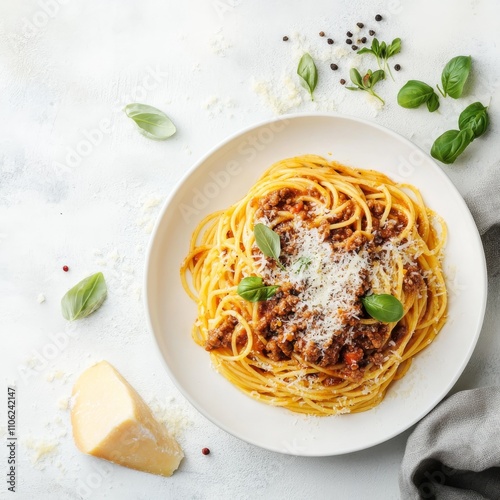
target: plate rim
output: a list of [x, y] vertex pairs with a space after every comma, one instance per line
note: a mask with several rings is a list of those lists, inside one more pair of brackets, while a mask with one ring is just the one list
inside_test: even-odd
[[[158, 214], [146, 249], [143, 279], [143, 301], [148, 329], [154, 340], [156, 353], [171, 380], [179, 391], [193, 407], [211, 422], [224, 431], [241, 440], [263, 449], [287, 455], [310, 457], [318, 457], [339, 456], [371, 448], [392, 439], [406, 431], [430, 413], [449, 393], [465, 370], [475, 350], [484, 323], [488, 294], [488, 277], [486, 259], [480, 234], [476, 223], [469, 208], [462, 195], [449, 177], [433, 158], [419, 146], [407, 138], [397, 132], [370, 120], [350, 115], [331, 112], [307, 112], [286, 114], [266, 119], [242, 128], [218, 142], [197, 160], [192, 165], [176, 183], [163, 203], [161, 210]], [[434, 171], [443, 178], [449, 187], [459, 199], [474, 229], [474, 242], [479, 245], [482, 268], [480, 278], [482, 282], [482, 288], [481, 307], [473, 339], [463, 363], [457, 371], [449, 384], [438, 394], [427, 408], [418, 414], [401, 428], [372, 442], [367, 445], [361, 444], [346, 451], [323, 453], [303, 451], [296, 453], [275, 447], [271, 445], [267, 446], [248, 438], [243, 437], [212, 416], [186, 392], [170, 368], [161, 351], [158, 336], [153, 327], [151, 319], [149, 296], [149, 277], [151, 256], [156, 238], [163, 219], [172, 201], [191, 176], [213, 155], [219, 150], [233, 141], [259, 128], [288, 119], [306, 119], [309, 118], [334, 118], [348, 120], [373, 127], [420, 151], [432, 163]]]

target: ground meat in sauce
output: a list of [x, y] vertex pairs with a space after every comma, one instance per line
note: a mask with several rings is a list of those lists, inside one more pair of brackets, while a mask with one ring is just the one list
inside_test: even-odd
[[395, 347], [405, 338], [408, 332], [407, 328], [405, 325], [399, 324], [392, 330], [391, 335], [391, 341], [393, 341], [395, 345]]
[[[259, 320], [255, 327], [254, 348], [273, 361], [289, 360], [293, 353], [298, 354], [306, 361], [328, 369], [343, 362], [341, 373], [354, 380], [362, 378], [362, 370], [369, 362], [379, 366], [384, 362], [385, 352], [394, 349], [387, 346], [389, 341], [397, 345], [406, 334], [406, 326], [397, 325], [390, 335], [386, 324], [376, 322], [366, 325], [351, 317], [346, 318], [346, 325], [355, 330], [348, 336], [346, 332], [333, 332], [330, 340], [321, 347], [314, 342], [304, 338], [308, 322], [315, 321], [315, 312], [298, 308], [300, 290], [286, 282], [272, 299], [258, 303]], [[377, 200], [368, 200], [367, 204], [370, 210], [375, 237], [371, 242], [354, 225], [331, 229], [330, 224], [347, 221], [356, 213], [356, 205], [343, 194], [339, 192], [339, 204], [345, 207], [314, 226], [314, 216], [308, 201], [297, 199], [303, 195], [321, 198], [316, 189], [305, 193], [291, 188], [282, 188], [258, 200], [256, 217], [271, 220], [277, 216], [278, 212], [287, 211], [301, 218], [304, 223], [317, 228], [324, 241], [328, 241], [337, 249], [340, 245], [346, 252], [358, 251], [363, 247], [370, 249], [400, 234], [407, 224], [407, 217], [392, 207], [382, 228], [379, 222], [385, 211], [385, 205]], [[225, 321], [216, 328], [209, 331], [206, 349], [210, 350], [230, 346], [233, 332], [238, 321], [229, 315]], [[286, 220], [272, 228], [281, 237], [282, 253], [285, 262], [287, 255], [294, 255], [296, 251], [292, 221]], [[423, 278], [417, 263], [405, 267], [403, 288], [406, 293], [414, 293], [422, 286]], [[369, 290], [368, 273], [364, 273], [362, 286], [355, 292], [360, 298]], [[360, 318], [367, 317], [360, 301], [354, 307], [354, 314]], [[338, 379], [328, 376], [323, 382], [326, 386], [338, 383]], [[246, 342], [246, 335], [241, 337], [241, 342]], [[366, 221], [362, 221], [362, 227], [366, 229]], [[268, 259], [269, 265], [273, 265], [272, 259]], [[259, 339], [259, 335], [265, 339], [265, 343]]]
[[226, 319], [217, 327], [211, 330], [209, 329], [207, 342], [205, 347], [208, 351], [219, 348], [224, 347], [231, 347], [232, 336], [235, 328], [238, 323], [238, 321], [235, 317], [231, 316], [226, 316]]
[[340, 383], [341, 381], [341, 379], [334, 377], [328, 377], [323, 380], [323, 385], [327, 386], [327, 387], [336, 385]]
[[372, 217], [372, 224], [375, 235], [374, 242], [377, 245], [383, 244], [383, 242], [391, 238], [398, 236], [408, 224], [407, 217], [393, 208], [389, 212], [386, 222], [382, 228], [380, 226], [380, 221], [385, 211], [385, 206], [380, 202], [376, 200], [368, 200], [367, 204], [370, 210]]
[[267, 342], [263, 352], [265, 353], [267, 357], [274, 361], [280, 361], [288, 358], [280, 348], [278, 344], [277, 340], [272, 339]]
[[369, 360], [374, 364], [378, 366], [382, 366], [384, 362], [385, 358], [384, 354], [380, 352], [377, 352], [369, 356]]
[[416, 265], [407, 265], [403, 267], [405, 272], [403, 280], [403, 290], [407, 293], [414, 293], [421, 289], [424, 282], [421, 272], [420, 268]]

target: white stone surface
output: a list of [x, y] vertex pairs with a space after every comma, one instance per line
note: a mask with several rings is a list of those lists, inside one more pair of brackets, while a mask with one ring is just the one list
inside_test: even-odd
[[[495, 0], [337, 1], [192, 0], [188, 2], [145, 0], [137, 2], [87, 0], [22, 0], [0, 4], [0, 301], [2, 341], [0, 371], [3, 386], [16, 384], [18, 403], [18, 499], [287, 498], [398, 498], [397, 474], [408, 432], [384, 444], [365, 451], [339, 457], [311, 459], [283, 456], [258, 449], [224, 433], [191, 408], [167, 377], [146, 326], [141, 295], [145, 249], [158, 209], [174, 185], [198, 157], [234, 131], [280, 112], [332, 111], [372, 119], [403, 134], [425, 149], [443, 130], [454, 128], [459, 111], [476, 99], [489, 104], [492, 126], [487, 136], [475, 142], [454, 167], [442, 167], [467, 195], [467, 176], [457, 177], [456, 172], [477, 176], [485, 169], [498, 167], [499, 67], [498, 33], [499, 5]], [[72, 442], [67, 401], [74, 381], [81, 371], [101, 358], [112, 362], [176, 432], [187, 457], [172, 478], [161, 478], [115, 466], [79, 453]], [[378, 87], [388, 103], [379, 111], [362, 93], [346, 91], [337, 81], [347, 77], [350, 65], [373, 66], [372, 61], [346, 50], [345, 33], [360, 20], [386, 41], [400, 35], [404, 50], [395, 60], [403, 69]], [[485, 236], [490, 270], [490, 295], [486, 321], [475, 355], [454, 390], [497, 383], [500, 371], [498, 230]], [[437, 113], [399, 108], [395, 100], [397, 91], [409, 78], [438, 83], [443, 63], [458, 54], [474, 56], [474, 75], [463, 100], [445, 100]], [[99, 269], [105, 274], [110, 294], [102, 309], [85, 320], [69, 324], [60, 315], [59, 298], [76, 282]], [[167, 142], [154, 142], [140, 136], [120, 109], [131, 101], [147, 102], [166, 111], [178, 127], [178, 133]], [[310, 50], [318, 62], [319, 80], [314, 104], [298, 85], [294, 69], [303, 50]], [[0, 402], [1, 471], [5, 471], [6, 389], [2, 389], [5, 400]], [[336, 41], [331, 47], [317, 34], [322, 29]], [[207, 445], [213, 452], [205, 458], [200, 450]], [[385, 17], [381, 24], [372, 20], [378, 12]], [[340, 64], [337, 73], [329, 68], [330, 61]], [[2, 478], [1, 497], [7, 484]]]

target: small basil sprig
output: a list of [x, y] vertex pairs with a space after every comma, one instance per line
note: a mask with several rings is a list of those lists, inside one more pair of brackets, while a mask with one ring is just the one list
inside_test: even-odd
[[421, 81], [415, 80], [409, 80], [400, 90], [397, 97], [398, 104], [403, 107], [412, 109], [417, 108], [426, 102], [429, 111], [431, 112], [436, 111], [439, 107], [439, 98], [432, 87]]
[[274, 296], [279, 288], [280, 287], [275, 285], [269, 286], [264, 286], [262, 277], [246, 277], [238, 284], [237, 292], [242, 298], [250, 302], [259, 302], [268, 300]]
[[154, 140], [164, 140], [175, 134], [176, 128], [172, 121], [168, 117], [167, 115], [157, 108], [145, 104], [133, 103], [125, 106], [124, 110], [128, 117], [134, 121], [142, 134], [147, 137]]
[[446, 164], [452, 164], [474, 139], [485, 133], [489, 123], [489, 119], [487, 111], [487, 107], [483, 106], [479, 101], [470, 105], [460, 114], [459, 121], [459, 130], [449, 130], [437, 138], [432, 147], [431, 154], [434, 158]]
[[402, 303], [394, 296], [387, 294], [371, 294], [360, 299], [366, 311], [372, 318], [385, 323], [390, 323], [399, 321], [404, 316], [404, 309]]
[[307, 269], [312, 262], [312, 260], [310, 257], [302, 256], [294, 263], [294, 266], [296, 266], [296, 273], [299, 273]]
[[437, 84], [437, 87], [441, 94], [445, 97], [449, 96], [455, 99], [459, 98], [462, 95], [464, 86], [468, 78], [471, 68], [472, 60], [471, 56], [458, 56], [453, 58], [448, 62], [443, 70], [441, 78], [442, 90]]
[[300, 83], [305, 89], [309, 91], [312, 100], [314, 100], [313, 93], [316, 87], [318, 79], [318, 75], [316, 66], [313, 59], [309, 53], [305, 53], [301, 58], [298, 65], [297, 72], [300, 78]]
[[279, 260], [281, 249], [280, 238], [278, 234], [264, 224], [259, 223], [254, 226], [254, 234], [257, 246], [262, 252], [266, 256], [274, 259], [279, 267], [283, 270], [286, 270]]
[[399, 38], [394, 39], [391, 44], [386, 44], [386, 42], [379, 42], [377, 38], [374, 38], [370, 48], [365, 47], [358, 51], [358, 54], [370, 53], [374, 55], [376, 58], [379, 68], [387, 71], [390, 75], [393, 80], [394, 80], [392, 73], [388, 64], [388, 59], [393, 56], [400, 52], [401, 48], [401, 39]]
[[474, 138], [480, 137], [486, 130], [489, 124], [489, 117], [487, 111], [488, 108], [483, 105], [479, 102], [475, 102], [467, 107], [459, 116], [459, 130], [464, 130], [470, 128], [474, 134]]
[[362, 77], [358, 70], [355, 68], [350, 69], [350, 76], [352, 83], [356, 86], [352, 87], [353, 86], [345, 87], [349, 90], [362, 90], [367, 92], [378, 99], [384, 104], [386, 103], [381, 97], [374, 92], [373, 88], [378, 81], [385, 79], [385, 74], [383, 70], [378, 70], [374, 72], [368, 70], [366, 74]]
[[103, 274], [99, 272], [88, 277], [81, 281], [67, 292], [62, 298], [61, 303], [62, 313], [65, 319], [71, 321], [83, 318], [88, 316], [99, 308], [104, 301], [107, 295], [107, 289]]

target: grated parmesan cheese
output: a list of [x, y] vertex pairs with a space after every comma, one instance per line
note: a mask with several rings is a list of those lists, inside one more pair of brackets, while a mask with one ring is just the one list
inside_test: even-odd
[[[345, 334], [344, 344], [351, 344], [356, 326], [350, 326], [348, 321], [359, 318], [359, 296], [367, 278], [371, 290], [375, 293], [395, 293], [396, 281], [393, 276], [395, 264], [400, 261], [402, 265], [415, 264], [415, 258], [423, 252], [417, 240], [408, 237], [406, 243], [401, 243], [396, 237], [385, 241], [376, 252], [376, 260], [364, 245], [360, 250], [350, 252], [334, 249], [317, 228], [306, 227], [300, 219], [294, 219], [290, 232], [282, 236], [286, 244], [292, 241], [295, 250], [286, 270], [282, 270], [275, 266], [270, 266], [267, 258], [260, 253], [254, 253], [254, 260], [258, 274], [262, 276], [267, 283], [290, 283], [297, 292], [300, 300], [296, 307], [298, 312], [309, 312], [308, 317], [300, 316], [306, 323], [303, 336], [306, 342], [312, 341], [321, 348], [336, 335]], [[328, 210], [317, 205], [310, 211], [320, 217], [328, 216]], [[284, 333], [292, 332], [293, 320], [283, 320]], [[257, 221], [269, 226], [269, 221], [263, 216]]]
[[294, 257], [295, 262], [305, 261], [310, 263], [299, 267], [295, 264], [291, 266], [291, 271], [285, 271], [265, 267], [263, 258], [258, 262], [259, 268], [267, 281], [274, 282], [289, 282], [299, 291], [300, 305], [303, 311], [309, 311], [313, 313], [307, 321], [305, 339], [316, 342], [320, 346], [330, 339], [332, 335], [344, 329], [348, 319], [356, 317], [352, 312], [353, 308], [358, 300], [358, 291], [364, 282], [363, 275], [369, 272], [371, 264], [371, 257], [365, 249], [358, 252], [335, 252], [330, 243], [324, 240], [317, 228], [308, 229], [303, 226], [302, 221], [296, 220], [294, 230], [294, 238], [299, 251]]

